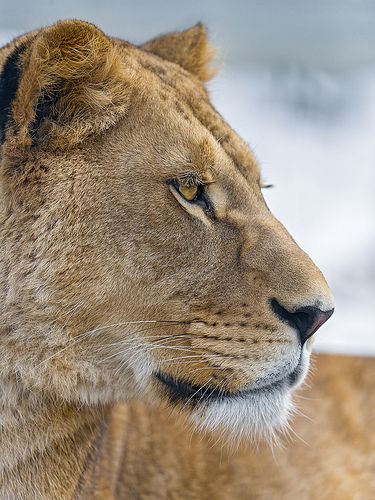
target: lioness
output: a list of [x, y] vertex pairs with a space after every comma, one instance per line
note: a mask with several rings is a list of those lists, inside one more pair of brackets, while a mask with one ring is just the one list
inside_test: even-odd
[[[261, 194], [262, 182], [254, 155], [211, 105], [204, 83], [210, 76], [210, 51], [204, 27], [198, 25], [184, 32], [164, 35], [139, 47], [105, 36], [96, 26], [80, 21], [65, 21], [18, 38], [0, 50], [0, 129], [1, 135], [0, 222], [0, 316], [1, 379], [0, 498], [20, 499], [113, 498], [204, 498], [207, 481], [202, 460], [197, 460], [196, 482], [186, 482], [182, 473], [179, 487], [154, 489], [125, 481], [134, 474], [141, 456], [127, 456], [126, 423], [130, 409], [118, 403], [134, 400], [159, 403], [186, 413], [190, 427], [249, 439], [274, 438], [285, 427], [291, 407], [291, 395], [307, 374], [312, 335], [333, 313], [333, 299], [322, 274], [270, 212]], [[178, 475], [178, 470], [165, 469], [160, 462], [160, 474]], [[218, 489], [214, 495], [233, 498], [232, 493]], [[128, 424], [141, 425], [142, 418]]]

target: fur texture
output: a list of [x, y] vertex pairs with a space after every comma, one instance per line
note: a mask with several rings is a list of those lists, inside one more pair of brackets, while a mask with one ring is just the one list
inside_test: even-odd
[[[254, 155], [211, 105], [204, 84], [209, 76], [210, 51], [204, 27], [200, 25], [183, 32], [163, 36], [139, 47], [105, 36], [96, 26], [80, 21], [64, 21], [16, 39], [0, 51], [0, 101], [3, 107], [0, 185], [0, 315], [1, 383], [0, 492], [4, 498], [70, 498], [80, 491], [104, 491], [102, 498], [116, 497], [112, 473], [119, 458], [102, 463], [97, 455], [108, 451], [100, 436], [112, 432], [109, 417], [116, 403], [138, 399], [163, 402], [188, 414], [192, 426], [252, 437], [269, 436], [286, 424], [292, 393], [307, 371], [309, 359], [307, 344], [302, 348], [296, 330], [276, 315], [270, 304], [274, 299], [291, 312], [311, 305], [328, 312], [332, 307], [332, 297], [323, 275], [269, 211], [262, 196], [260, 174]], [[179, 397], [164, 380], [190, 391], [190, 397]], [[189, 201], [182, 195], [185, 189], [196, 189], [196, 197]], [[116, 455], [117, 442], [104, 440]]]
[[213, 498], [223, 500], [245, 499], [258, 500], [322, 500], [336, 499], [345, 500], [373, 498], [375, 490], [375, 457], [373, 451], [375, 444], [375, 433], [370, 429], [375, 417], [375, 393], [373, 381], [375, 376], [375, 359], [319, 355], [315, 359], [313, 376], [308, 379], [312, 386], [299, 390], [296, 400], [302, 411], [294, 417], [290, 434], [283, 437], [283, 447], [273, 447], [261, 442], [257, 447], [232, 442], [231, 438], [213, 433], [198, 434], [192, 431], [190, 422], [168, 408], [148, 406], [141, 402], [124, 405], [113, 413], [110, 422], [112, 446], [114, 441], [123, 443], [123, 467], [119, 475], [121, 479], [114, 480], [117, 485], [116, 498], [209, 500]]

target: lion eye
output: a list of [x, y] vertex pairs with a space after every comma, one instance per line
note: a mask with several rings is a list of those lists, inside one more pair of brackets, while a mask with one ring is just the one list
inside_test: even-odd
[[179, 184], [178, 189], [181, 195], [188, 201], [193, 201], [196, 197], [198, 193], [198, 186], [188, 186], [180, 185]]
[[[214, 220], [214, 210], [209, 197], [206, 191], [205, 186], [202, 182], [194, 182], [189, 179], [188, 181], [176, 179], [169, 179], [167, 183], [173, 195], [177, 200], [186, 210], [190, 212], [193, 210], [196, 216], [202, 209], [206, 216]], [[198, 215], [199, 218], [202, 215]]]

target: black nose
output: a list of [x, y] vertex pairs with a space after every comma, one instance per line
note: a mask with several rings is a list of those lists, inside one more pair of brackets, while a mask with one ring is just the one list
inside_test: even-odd
[[286, 309], [276, 300], [272, 298], [271, 305], [274, 312], [281, 320], [294, 328], [298, 331], [302, 345], [306, 342], [306, 340], [314, 334], [329, 318], [333, 314], [334, 309], [327, 311], [323, 311], [316, 307], [310, 306], [302, 307], [291, 313]]

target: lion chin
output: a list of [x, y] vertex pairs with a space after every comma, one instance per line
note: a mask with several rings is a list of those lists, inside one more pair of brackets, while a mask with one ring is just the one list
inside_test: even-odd
[[280, 436], [284, 435], [289, 428], [289, 422], [294, 412], [293, 393], [304, 381], [308, 371], [310, 358], [309, 345], [303, 350], [298, 363], [294, 370], [274, 380], [272, 376], [249, 387], [235, 393], [229, 393], [215, 388], [194, 386], [185, 381], [175, 379], [167, 375], [158, 373], [157, 378], [167, 388], [169, 403], [176, 406], [183, 411], [189, 409], [189, 419], [193, 424], [197, 432], [202, 431], [209, 434], [213, 433], [234, 442], [244, 441], [254, 443], [258, 443], [263, 440], [272, 445], [281, 445]]
[[293, 410], [293, 405], [291, 391], [285, 388], [276, 388], [255, 391], [244, 395], [238, 395], [231, 398], [208, 402], [194, 409], [192, 417], [196, 430], [210, 432], [217, 431], [231, 440], [244, 440], [254, 442], [265, 440], [271, 443], [279, 443], [278, 435], [283, 433], [288, 426], [288, 422]]

